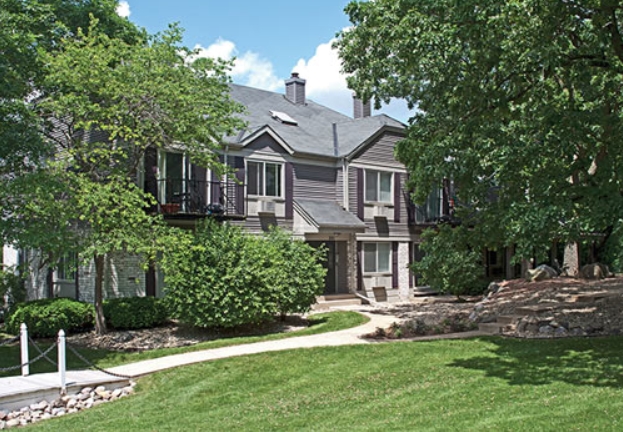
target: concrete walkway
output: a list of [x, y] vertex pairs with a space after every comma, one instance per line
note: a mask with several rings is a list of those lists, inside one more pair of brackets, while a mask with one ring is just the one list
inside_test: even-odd
[[[357, 310], [370, 318], [369, 322], [360, 326], [335, 332], [239, 345], [179, 354], [123, 365], [108, 369], [110, 372], [134, 378], [177, 367], [219, 359], [266, 352], [280, 351], [293, 349], [378, 343], [367, 339], [363, 339], [359, 336], [371, 333], [378, 327], [385, 328], [400, 320], [394, 316], [367, 313], [358, 308]], [[57, 373], [31, 375], [27, 377], [12, 377], [0, 378], [0, 410], [23, 406], [45, 399], [49, 400], [59, 396], [60, 387]], [[67, 371], [68, 392], [77, 391], [82, 387], [104, 385], [111, 388], [127, 385], [128, 379], [120, 379], [100, 372], [87, 370], [87, 371]], [[419, 338], [416, 340], [423, 340], [473, 337], [483, 334], [478, 331], [448, 335], [442, 335]]]

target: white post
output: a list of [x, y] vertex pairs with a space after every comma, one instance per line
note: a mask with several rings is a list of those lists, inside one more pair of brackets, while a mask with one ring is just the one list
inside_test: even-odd
[[29, 376], [29, 368], [28, 361], [29, 363], [28, 348], [28, 333], [26, 324], [22, 323], [20, 327], [20, 340], [21, 354], [22, 376]]
[[66, 390], [66, 363], [65, 340], [65, 332], [61, 329], [58, 334], [58, 365], [60, 381], [61, 390], [61, 394], [65, 394]]

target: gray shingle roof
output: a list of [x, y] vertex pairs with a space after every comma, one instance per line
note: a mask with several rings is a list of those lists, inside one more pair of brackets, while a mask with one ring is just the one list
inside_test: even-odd
[[336, 202], [297, 198], [294, 201], [295, 208], [306, 217], [315, 225], [320, 229], [326, 228], [350, 230], [364, 232], [366, 227], [365, 223], [349, 212], [345, 210]]
[[[248, 111], [242, 117], [248, 123], [247, 129], [232, 137], [225, 139], [231, 143], [240, 143], [262, 129], [268, 127], [272, 129], [294, 152], [325, 156], [346, 156], [385, 126], [404, 129], [404, 124], [385, 115], [379, 115], [357, 119], [352, 118], [309, 100], [303, 105], [297, 105], [291, 102], [282, 94], [239, 85], [231, 84], [231, 97], [246, 107]], [[271, 116], [271, 110], [285, 113], [297, 122], [297, 125], [283, 123]]]

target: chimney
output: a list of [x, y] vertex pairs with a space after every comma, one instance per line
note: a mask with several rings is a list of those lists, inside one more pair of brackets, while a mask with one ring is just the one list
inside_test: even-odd
[[371, 105], [369, 100], [365, 103], [354, 94], [353, 95], [353, 103], [354, 113], [353, 115], [355, 119], [366, 117], [371, 117]]
[[305, 86], [306, 80], [299, 78], [299, 74], [296, 72], [292, 72], [291, 78], [285, 81], [286, 89], [286, 98], [292, 102], [297, 105], [304, 105], [306, 100], [305, 93]]

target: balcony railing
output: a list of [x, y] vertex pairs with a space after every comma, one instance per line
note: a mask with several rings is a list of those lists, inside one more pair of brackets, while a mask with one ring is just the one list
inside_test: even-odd
[[145, 186], [146, 191], [154, 195], [158, 201], [157, 211], [168, 217], [199, 217], [212, 216], [222, 218], [243, 218], [246, 214], [245, 186], [233, 180], [228, 180], [223, 182], [215, 181], [204, 181], [185, 179], [161, 179], [150, 181], [146, 181]]

